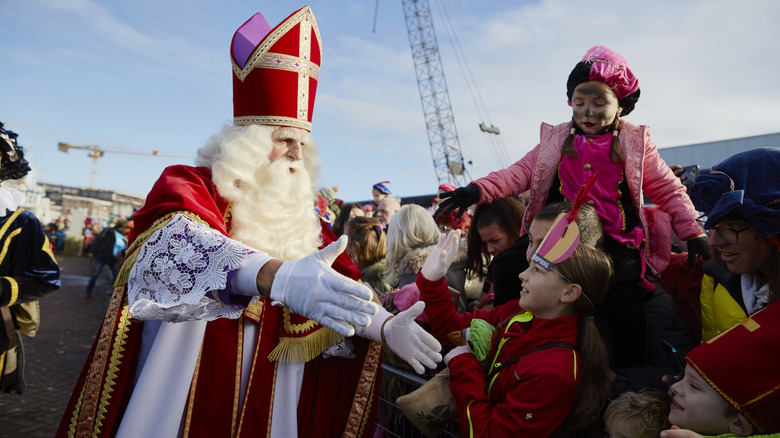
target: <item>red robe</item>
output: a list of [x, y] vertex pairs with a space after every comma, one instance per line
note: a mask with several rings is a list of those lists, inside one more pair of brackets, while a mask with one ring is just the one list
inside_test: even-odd
[[[74, 390], [56, 437], [110, 437], [115, 433], [132, 392], [143, 322], [132, 318], [128, 314], [126, 279], [141, 245], [163, 220], [172, 218], [176, 212], [188, 212], [226, 236], [230, 226], [228, 202], [219, 196], [207, 168], [177, 165], [166, 168], [147, 197], [144, 207], [134, 215], [135, 225], [126, 262], [118, 279], [103, 323]], [[283, 342], [311, 347], [313, 339], [333, 338], [333, 332], [305, 318], [277, 306], [271, 306], [269, 297], [245, 309], [240, 319], [219, 319], [208, 323], [191, 388], [184, 419], [184, 437], [247, 436], [257, 437], [269, 435], [276, 370], [276, 362], [268, 360], [269, 354]], [[353, 336], [356, 359], [333, 358], [323, 359], [319, 351], [306, 363], [298, 408], [298, 436], [329, 436], [366, 437], [373, 434], [377, 408], [381, 344]], [[245, 319], [259, 323], [259, 332], [243, 405], [239, 411], [239, 389], [243, 326]], [[332, 264], [335, 270], [355, 280], [360, 279], [360, 272], [344, 253]], [[323, 246], [335, 240], [335, 235], [322, 223]]]

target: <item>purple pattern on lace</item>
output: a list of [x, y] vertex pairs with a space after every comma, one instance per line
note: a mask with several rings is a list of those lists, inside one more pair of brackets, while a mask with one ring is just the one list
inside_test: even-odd
[[[140, 250], [139, 257], [130, 274], [128, 285], [128, 296], [131, 314], [136, 318], [170, 321], [182, 321], [198, 319], [211, 320], [221, 317], [237, 318], [245, 306], [244, 300], [236, 295], [230, 296], [230, 282], [235, 271], [246, 265], [247, 255], [255, 251], [250, 248], [208, 227], [194, 222], [179, 214], [164, 227], [153, 234]], [[227, 299], [222, 299], [223, 291]], [[216, 294], [221, 299], [213, 299]]]

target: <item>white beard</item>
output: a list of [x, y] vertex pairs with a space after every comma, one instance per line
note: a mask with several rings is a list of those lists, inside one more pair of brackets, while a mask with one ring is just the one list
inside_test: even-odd
[[313, 205], [314, 188], [309, 167], [316, 169], [318, 162], [314, 145], [308, 146], [303, 161], [291, 161], [284, 156], [270, 163], [268, 158], [272, 149], [271, 134], [275, 127], [252, 125], [245, 127], [227, 126], [204, 147], [198, 151], [197, 165], [205, 165], [212, 168], [213, 181], [220, 195], [231, 203], [229, 232], [232, 238], [283, 261], [295, 260], [316, 252], [321, 244], [321, 227]]

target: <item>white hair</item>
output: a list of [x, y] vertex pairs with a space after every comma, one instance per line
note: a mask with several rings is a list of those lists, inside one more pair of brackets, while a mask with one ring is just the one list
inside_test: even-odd
[[295, 260], [315, 252], [321, 244], [321, 227], [313, 205], [315, 187], [313, 182], [320, 164], [320, 159], [315, 144], [308, 135], [302, 140], [303, 161], [292, 161], [283, 156], [270, 163], [270, 156], [273, 149], [272, 133], [280, 127], [259, 125], [236, 126], [227, 124], [221, 132], [211, 137], [205, 146], [197, 151], [196, 165], [211, 168], [213, 181], [220, 196], [230, 202], [229, 231], [232, 238], [281, 260]]

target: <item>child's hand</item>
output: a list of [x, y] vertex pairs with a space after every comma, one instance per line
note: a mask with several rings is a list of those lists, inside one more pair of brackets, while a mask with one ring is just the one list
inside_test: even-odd
[[659, 434], [661, 438], [703, 438], [702, 436], [692, 431], [680, 429], [676, 426], [672, 426], [671, 429], [663, 431]]
[[480, 198], [480, 194], [478, 186], [474, 184], [470, 184], [465, 187], [462, 187], [450, 192], [445, 192], [440, 195], [441, 201], [439, 205], [439, 209], [434, 213], [434, 217], [440, 214], [448, 215], [457, 209], [458, 210], [456, 216], [459, 218], [467, 211], [470, 206], [477, 203]]
[[446, 234], [442, 233], [436, 246], [427, 257], [421, 270], [423, 277], [430, 281], [437, 281], [445, 275], [449, 268], [455, 256], [458, 252], [458, 248], [460, 235], [460, 230], [454, 230]]

